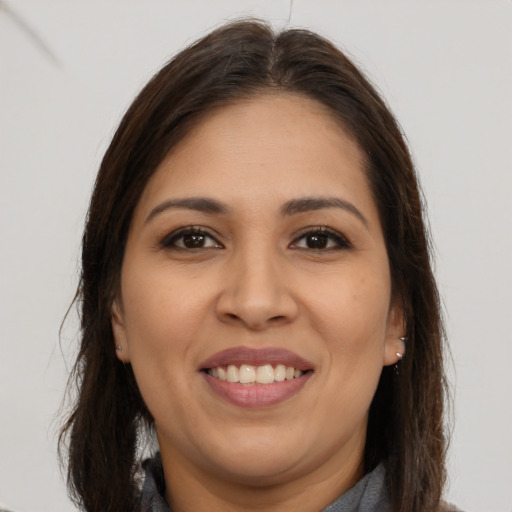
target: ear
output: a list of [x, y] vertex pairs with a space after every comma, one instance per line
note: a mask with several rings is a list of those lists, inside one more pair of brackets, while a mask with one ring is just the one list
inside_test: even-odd
[[395, 304], [391, 306], [388, 318], [384, 351], [383, 365], [386, 366], [395, 364], [405, 355], [406, 347], [406, 324], [402, 308], [395, 303]]
[[114, 340], [115, 344], [114, 348], [117, 358], [124, 363], [130, 363], [129, 348], [124, 321], [124, 314], [122, 306], [119, 300], [115, 299], [112, 305], [111, 312], [111, 322]]

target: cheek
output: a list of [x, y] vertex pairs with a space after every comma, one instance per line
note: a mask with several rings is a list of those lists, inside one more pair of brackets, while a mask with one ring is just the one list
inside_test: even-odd
[[370, 271], [359, 273], [354, 271], [337, 280], [331, 279], [328, 286], [324, 286], [324, 295], [314, 294], [317, 298], [311, 309], [314, 313], [313, 320], [318, 331], [326, 344], [329, 356], [329, 362], [326, 368], [327, 389], [332, 393], [330, 400], [338, 411], [354, 411], [354, 417], [359, 417], [365, 413], [370, 404], [381, 374], [383, 365], [390, 295], [390, 287], [385, 272], [371, 273]]
[[[204, 294], [199, 293], [194, 279], [181, 280], [175, 277], [178, 273], [158, 268], [152, 269], [145, 265], [146, 272], [133, 272], [133, 266], [126, 265], [125, 277], [122, 282], [123, 303], [125, 315], [125, 329], [131, 363], [142, 395], [149, 409], [157, 419], [162, 408], [160, 403], [164, 398], [163, 388], [178, 390], [195, 369], [199, 347], [190, 341], [197, 338], [197, 333], [201, 324], [200, 319], [205, 316], [205, 303]], [[164, 409], [171, 404], [166, 403]]]
[[179, 279], [180, 273], [163, 268], [136, 274], [127, 267], [126, 274], [129, 278], [123, 281], [123, 303], [125, 307], [129, 340], [136, 350], [139, 344], [146, 348], [152, 347], [164, 349], [178, 348], [182, 340], [189, 338], [198, 325], [197, 319], [204, 313], [205, 290], [201, 290], [199, 284], [194, 278], [189, 276], [185, 279]]
[[357, 272], [346, 272], [343, 276], [333, 277], [325, 282], [322, 290], [312, 294], [312, 304], [311, 309], [314, 313], [317, 325], [322, 332], [323, 338], [331, 344], [331, 350], [350, 360], [359, 353], [374, 352], [379, 349], [383, 350], [386, 332], [390, 298], [390, 287], [385, 273]]
[[321, 335], [327, 344], [330, 359], [326, 377], [328, 383], [325, 388], [330, 391], [329, 403], [333, 405], [328, 411], [337, 411], [338, 421], [356, 424], [366, 416], [378, 384], [383, 365], [388, 307], [388, 297], [384, 289], [379, 289], [377, 282], [374, 286], [367, 287], [362, 286], [345, 295], [338, 294], [338, 300], [327, 304], [324, 322], [320, 323]]
[[[204, 295], [199, 294], [189, 279], [187, 283], [173, 277], [170, 272], [149, 270], [143, 273], [134, 273], [127, 265], [126, 278], [122, 282], [123, 301], [127, 342], [129, 347], [130, 360], [140, 392], [148, 408], [158, 424], [167, 424], [169, 416], [187, 417], [187, 403], [181, 398], [187, 395], [187, 384], [196, 367], [198, 347], [191, 340], [197, 339], [197, 332], [200, 327], [199, 319], [204, 315]], [[173, 390], [172, 394], [162, 390]]]

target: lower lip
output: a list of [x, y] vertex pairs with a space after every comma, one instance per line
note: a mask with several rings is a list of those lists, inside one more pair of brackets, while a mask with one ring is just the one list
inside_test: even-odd
[[297, 378], [269, 384], [247, 384], [233, 383], [215, 378], [204, 372], [203, 376], [210, 387], [215, 393], [225, 400], [239, 407], [252, 408], [261, 408], [276, 405], [290, 398], [295, 395], [302, 389], [309, 379], [313, 372], [308, 372]]

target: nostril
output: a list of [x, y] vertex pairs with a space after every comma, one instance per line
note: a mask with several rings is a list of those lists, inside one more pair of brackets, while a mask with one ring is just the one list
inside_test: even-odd
[[283, 322], [281, 321], [286, 320], [286, 317], [284, 315], [280, 315], [269, 318], [269, 321], [274, 323]]

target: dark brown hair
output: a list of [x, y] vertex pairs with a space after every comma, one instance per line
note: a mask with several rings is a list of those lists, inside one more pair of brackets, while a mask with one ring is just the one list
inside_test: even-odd
[[125, 366], [116, 358], [111, 323], [111, 304], [118, 289], [124, 250], [133, 211], [147, 182], [161, 161], [205, 113], [216, 107], [261, 93], [295, 93], [321, 102], [358, 143], [366, 160], [366, 173], [377, 205], [387, 246], [395, 297], [404, 307], [408, 340], [406, 357], [395, 368], [385, 367], [370, 410], [365, 457], [366, 471], [385, 461], [393, 507], [398, 512], [428, 512], [439, 510], [445, 475], [445, 436], [443, 420], [445, 389], [442, 347], [443, 335], [438, 296], [432, 271], [418, 185], [412, 161], [397, 122], [379, 95], [349, 59], [328, 41], [308, 31], [292, 29], [275, 34], [266, 24], [250, 20], [226, 24], [178, 54], [147, 84], [126, 113], [104, 157], [93, 192], [83, 238], [81, 276], [77, 296], [81, 320], [81, 344], [71, 381], [77, 384], [78, 398], [60, 436], [61, 446], [68, 441], [68, 484], [75, 501], [86, 511], [135, 511], [138, 495], [134, 480], [137, 447], [152, 419], [140, 395], [130, 365]]

